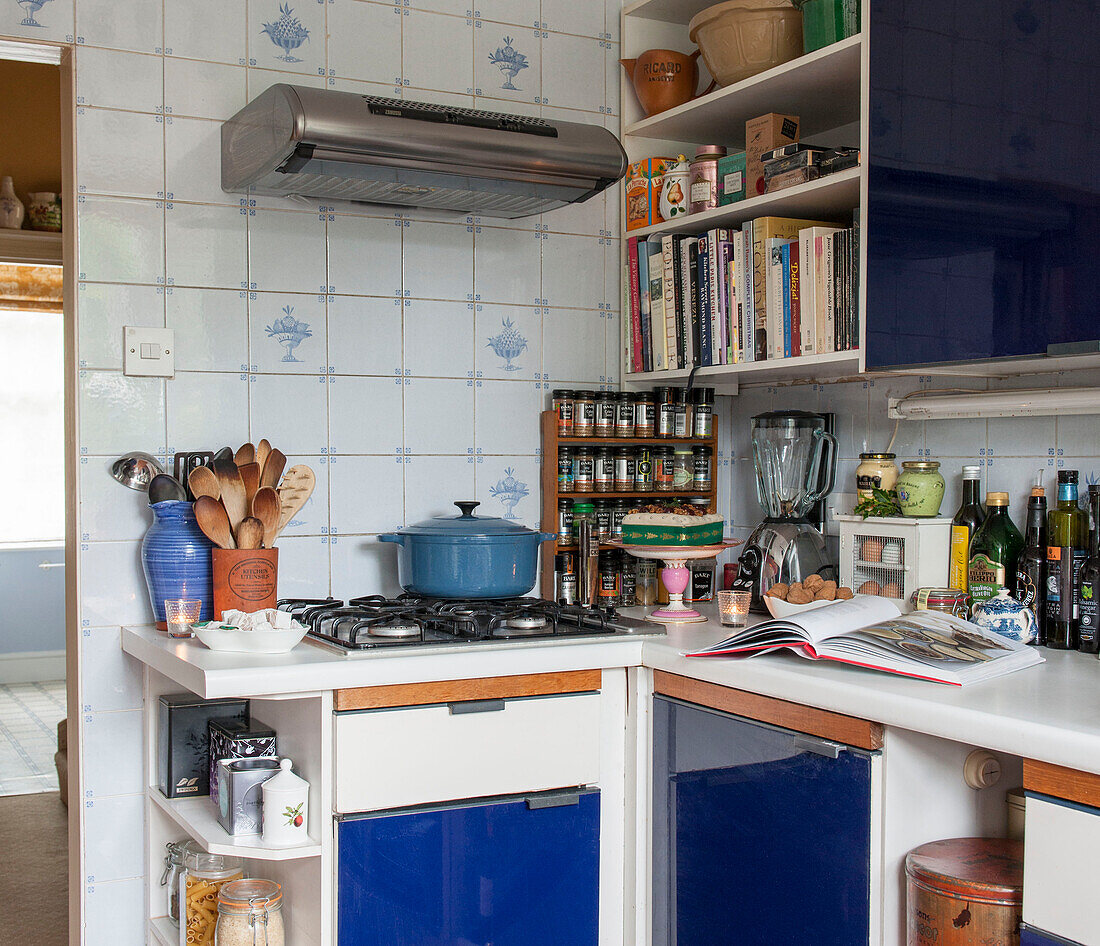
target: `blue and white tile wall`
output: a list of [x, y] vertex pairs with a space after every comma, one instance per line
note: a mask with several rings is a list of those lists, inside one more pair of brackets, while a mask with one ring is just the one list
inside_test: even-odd
[[[601, 124], [618, 131], [618, 0], [452, 0], [133, 0], [122, 9], [114, 0], [0, 0], [0, 37], [76, 46], [76, 114], [78, 263], [79, 545], [81, 656], [79, 735], [83, 742], [85, 938], [89, 945], [143, 942], [142, 845], [133, 841], [142, 790], [139, 672], [120, 652], [118, 625], [150, 620], [138, 549], [149, 518], [131, 493], [112, 487], [105, 473], [113, 456], [141, 448], [161, 455], [264, 438], [318, 471], [318, 489], [282, 541], [282, 593], [350, 595], [396, 585], [393, 560], [373, 534], [452, 509], [450, 501], [474, 494], [486, 511], [536, 525], [539, 513], [537, 416], [554, 384], [614, 385], [618, 379], [618, 206], [614, 196], [527, 220], [456, 219], [349, 204], [312, 206], [226, 194], [219, 187], [219, 122], [274, 83], [288, 82]], [[121, 326], [166, 325], [176, 331], [177, 376], [168, 382], [122, 376]]]
[[[961, 496], [961, 465], [978, 463], [982, 468], [982, 491], [1001, 490], [1010, 492], [1010, 515], [1022, 528], [1029, 489], [1040, 471], [1049, 498], [1055, 496], [1058, 469], [1078, 469], [1082, 484], [1100, 483], [1100, 415], [944, 420], [898, 423], [892, 451], [897, 454], [899, 467], [905, 459], [938, 459], [947, 484], [941, 512], [953, 516]], [[895, 432], [895, 421], [887, 417], [887, 399], [919, 391], [951, 388], [983, 391], [999, 389], [1094, 386], [1100, 383], [1100, 371], [1023, 376], [1004, 380], [913, 376], [828, 384], [746, 388], [732, 400], [733, 425], [729, 520], [734, 536], [745, 539], [763, 516], [756, 498], [750, 436], [750, 417], [763, 411], [792, 408], [835, 413], [840, 450], [835, 491], [853, 494], [860, 451], [885, 451]]]

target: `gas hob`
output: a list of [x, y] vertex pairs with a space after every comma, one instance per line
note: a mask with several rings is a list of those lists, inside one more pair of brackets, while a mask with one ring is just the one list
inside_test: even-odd
[[307, 641], [352, 657], [394, 647], [453, 645], [457, 646], [530, 640], [598, 638], [665, 634], [664, 626], [603, 611], [527, 597], [500, 599], [434, 599], [408, 595], [392, 598], [372, 594], [344, 602], [335, 598], [279, 600], [278, 609], [288, 612], [308, 628]]

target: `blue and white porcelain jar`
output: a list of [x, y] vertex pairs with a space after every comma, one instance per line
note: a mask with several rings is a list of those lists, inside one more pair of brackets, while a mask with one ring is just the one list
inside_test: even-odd
[[1002, 587], [995, 596], [976, 606], [971, 621], [978, 626], [1015, 641], [1026, 644], [1034, 642], [1037, 634], [1037, 622], [1032, 610], [1022, 603], [1011, 597], [1007, 588]]
[[142, 542], [142, 563], [157, 629], [166, 630], [165, 599], [200, 599], [202, 603], [200, 620], [210, 620], [213, 616], [212, 567], [211, 556], [212, 544], [200, 530], [195, 517], [193, 502], [168, 500], [150, 505], [154, 519]]

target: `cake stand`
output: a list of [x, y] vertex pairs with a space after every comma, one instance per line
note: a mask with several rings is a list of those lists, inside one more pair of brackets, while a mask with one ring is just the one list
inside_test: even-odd
[[635, 558], [663, 561], [665, 565], [661, 571], [661, 579], [669, 595], [669, 604], [648, 614], [652, 620], [662, 623], [693, 623], [707, 621], [707, 617], [683, 603], [683, 594], [691, 577], [686, 563], [691, 560], [713, 558], [728, 549], [742, 544], [741, 540], [727, 540], [717, 544], [701, 546], [664, 546], [615, 544]]

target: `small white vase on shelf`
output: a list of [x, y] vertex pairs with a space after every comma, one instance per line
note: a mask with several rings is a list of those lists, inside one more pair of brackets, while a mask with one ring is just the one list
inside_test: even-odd
[[20, 229], [24, 220], [25, 210], [24, 206], [15, 193], [11, 176], [4, 176], [0, 182], [0, 228], [11, 229]]

